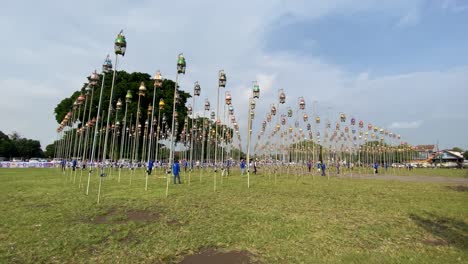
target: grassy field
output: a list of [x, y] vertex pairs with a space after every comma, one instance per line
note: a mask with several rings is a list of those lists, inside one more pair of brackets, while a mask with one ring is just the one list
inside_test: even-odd
[[[384, 174], [390, 175], [405, 176], [422, 176], [439, 177], [462, 178], [468, 178], [468, 169], [441, 168], [435, 168], [437, 169], [429, 168], [415, 168], [411, 170], [406, 169], [402, 168], [397, 169], [389, 168], [386, 170], [382, 168], [379, 168], [379, 173]], [[342, 172], [348, 174], [353, 173], [368, 174], [373, 174], [373, 168], [356, 168], [352, 170], [345, 168], [341, 168]], [[329, 168], [330, 172], [334, 174], [336, 170], [335, 168]]]
[[165, 197], [166, 182], [162, 175], [150, 176], [148, 192], [144, 190], [145, 179], [141, 171], [135, 175], [131, 184], [126, 170], [118, 184], [115, 174], [103, 182], [101, 202], [96, 205], [98, 177], [93, 175], [89, 195], [85, 196], [83, 188], [78, 188], [79, 172], [74, 184], [72, 177], [63, 175], [54, 169], [0, 169], [0, 263], [179, 263], [185, 256], [203, 249], [242, 250], [250, 252], [253, 260], [262, 263], [468, 263], [468, 186], [451, 186], [445, 184], [372, 180], [363, 180], [311, 177], [300, 178], [280, 176], [275, 184], [274, 177], [263, 174], [251, 177], [251, 188], [247, 190], [246, 177], [235, 175], [220, 180], [218, 175], [216, 192], [213, 191], [213, 172], [205, 173], [201, 182], [197, 171], [188, 186], [186, 177], [183, 185], [169, 185], [169, 197]]

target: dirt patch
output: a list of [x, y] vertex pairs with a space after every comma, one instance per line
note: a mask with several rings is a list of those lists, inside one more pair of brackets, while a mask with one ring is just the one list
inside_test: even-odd
[[253, 260], [254, 255], [249, 252], [244, 250], [240, 251], [230, 251], [224, 252], [216, 249], [210, 248], [211, 249], [206, 249], [192, 255], [188, 255], [184, 257], [180, 264], [216, 264], [220, 263], [227, 264], [249, 264], [260, 263]]
[[449, 189], [459, 192], [468, 192], [468, 186], [464, 185], [457, 185], [455, 186], [448, 186]]
[[141, 222], [151, 222], [160, 219], [160, 215], [158, 213], [150, 211], [142, 210], [130, 210], [126, 212], [127, 216], [127, 221], [124, 222], [126, 222], [130, 221]]
[[423, 240], [423, 243], [428, 245], [435, 246], [446, 246], [450, 244], [448, 242], [441, 239], [433, 238], [429, 238], [431, 239], [427, 239]]
[[116, 208], [109, 209], [109, 211], [102, 215], [97, 216], [91, 219], [90, 222], [96, 224], [107, 224], [111, 223], [122, 224], [127, 223], [131, 221], [138, 222], [152, 222], [160, 219], [160, 214], [156, 212], [145, 210], [134, 209], [126, 211], [120, 210]]
[[102, 215], [97, 216], [89, 221], [95, 224], [105, 224], [110, 222], [109, 219], [110, 218], [113, 216], [117, 215], [118, 211], [116, 208], [111, 208], [109, 211]]

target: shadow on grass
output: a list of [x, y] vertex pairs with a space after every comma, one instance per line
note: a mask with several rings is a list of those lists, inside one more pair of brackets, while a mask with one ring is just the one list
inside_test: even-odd
[[446, 187], [454, 191], [461, 192], [468, 192], [468, 185], [458, 185], [454, 186], [448, 186]]
[[422, 243], [438, 246], [448, 245], [457, 247], [463, 250], [468, 249], [468, 225], [466, 222], [446, 217], [442, 217], [432, 214], [428, 213], [424, 216], [414, 214], [410, 214], [410, 217], [416, 224], [432, 234], [432, 235], [438, 239], [427, 239]]

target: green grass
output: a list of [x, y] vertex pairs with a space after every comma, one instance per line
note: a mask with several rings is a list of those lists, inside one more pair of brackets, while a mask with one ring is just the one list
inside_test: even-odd
[[[101, 203], [96, 205], [98, 177], [93, 175], [89, 196], [78, 188], [79, 172], [75, 183], [54, 169], [1, 169], [0, 174], [0, 263], [177, 263], [184, 255], [209, 247], [251, 251], [262, 263], [466, 263], [468, 259], [468, 192], [449, 189], [446, 184], [369, 180], [338, 179], [334, 178], [280, 176], [275, 186], [274, 176], [263, 175], [251, 176], [251, 188], [247, 189], [246, 177], [235, 175], [221, 181], [218, 173], [217, 192], [213, 192], [213, 172], [206, 172], [201, 183], [198, 172], [194, 173], [189, 187], [185, 178], [183, 185], [169, 185], [169, 197], [165, 197], [166, 180], [151, 175], [148, 192], [144, 190], [145, 182], [141, 170], [134, 178], [130, 187], [127, 170], [118, 184], [115, 171], [114, 177], [103, 182]], [[128, 220], [127, 211], [139, 209], [149, 211], [159, 218], [146, 222]], [[94, 221], [110, 211], [106, 223], [99, 224]]]
[[[413, 168], [413, 170], [410, 170], [402, 168], [389, 168], [386, 170], [383, 168], [379, 167], [379, 173], [384, 174], [390, 175], [405, 176], [421, 176], [438, 177], [461, 178], [468, 178], [468, 169], [443, 168]], [[343, 167], [341, 169], [342, 173], [346, 173], [348, 174], [351, 172], [361, 174], [373, 174], [373, 168], [355, 168], [351, 170]], [[333, 166], [327, 169], [333, 174], [334, 174], [336, 170]]]

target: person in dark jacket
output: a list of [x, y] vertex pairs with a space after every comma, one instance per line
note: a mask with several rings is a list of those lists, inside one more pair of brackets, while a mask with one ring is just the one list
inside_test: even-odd
[[321, 176], [326, 176], [326, 171], [325, 173], [326, 167], [326, 166], [324, 162], [322, 163], [321, 164], [321, 173], [322, 171]]
[[77, 161], [78, 160], [74, 159], [72, 161], [72, 169], [74, 172], [77, 166]]
[[150, 159], [148, 163], [148, 167], [147, 171], [148, 175], [151, 175], [154, 164], [153, 160]]
[[172, 170], [173, 170], [174, 182], [175, 185], [176, 183], [176, 179], [177, 179], [179, 184], [181, 184], [180, 175], [180, 165], [178, 160], [174, 160], [176, 161], [174, 162]]

